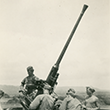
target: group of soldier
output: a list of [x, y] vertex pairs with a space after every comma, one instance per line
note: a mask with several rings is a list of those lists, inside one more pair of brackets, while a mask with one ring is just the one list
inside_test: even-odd
[[[86, 87], [86, 92], [87, 96], [85, 97], [84, 101], [81, 102], [77, 99], [75, 90], [72, 88], [68, 89], [64, 99], [62, 100], [59, 99], [58, 95], [54, 92], [54, 88], [52, 87], [44, 81], [43, 81], [34, 75], [34, 70], [32, 66], [30, 66], [27, 68], [28, 76], [23, 79], [21, 83], [19, 93], [20, 97], [24, 95], [23, 93], [25, 93], [25, 96], [27, 96], [31, 99], [27, 109], [30, 110], [99, 110], [100, 108], [100, 106], [98, 98], [94, 95], [95, 89], [94, 89], [90, 87]], [[2, 91], [0, 91], [0, 98], [2, 98], [4, 94], [4, 92]], [[2, 110], [1, 106], [0, 109], [1, 110]]]
[[[80, 102], [76, 97], [76, 93], [75, 90], [71, 88], [68, 90], [67, 91], [66, 95], [63, 101], [59, 100], [57, 95], [54, 92], [54, 88], [53, 88], [48, 84], [45, 82], [45, 84], [41, 87], [40, 88], [38, 82], [41, 82], [41, 80], [37, 77], [34, 75], [34, 70], [32, 66], [30, 66], [27, 68], [28, 76], [26, 78], [25, 77], [21, 83], [20, 87], [20, 91], [25, 91], [27, 95], [30, 95], [31, 99], [32, 98], [33, 98], [29, 105], [29, 110], [33, 110], [37, 109], [38, 110], [85, 110], [83, 109], [88, 110], [97, 110], [101, 107], [100, 106], [98, 102], [98, 98], [93, 94], [95, 91], [94, 89], [90, 87], [86, 87], [86, 90], [87, 96], [84, 101]], [[31, 97], [31, 96], [33, 96], [35, 97]]]

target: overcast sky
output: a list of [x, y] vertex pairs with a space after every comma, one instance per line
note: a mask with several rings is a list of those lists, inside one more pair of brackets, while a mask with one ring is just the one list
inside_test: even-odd
[[80, 22], [71, 42], [70, 43], [68, 48], [60, 64], [59, 71], [60, 75], [58, 79], [58, 86], [91, 86], [96, 87], [102, 89], [110, 89], [110, 53], [109, 18], [109, 0], [0, 0], [0, 84], [11, 85], [19, 85], [23, 78], [27, 76], [26, 68], [30, 65], [34, 67], [35, 71], [35, 75], [42, 79], [46, 79], [52, 67], [55, 63], [69, 36], [78, 18], [84, 4], [86, 4], [89, 6]]

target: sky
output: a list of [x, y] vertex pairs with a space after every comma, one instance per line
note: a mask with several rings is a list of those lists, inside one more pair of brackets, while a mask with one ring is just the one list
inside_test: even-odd
[[46, 79], [53, 65], [54, 65], [58, 58], [71, 32], [80, 14], [84, 4], [88, 5], [88, 8], [84, 14], [78, 26], [60, 64], [59, 71], [58, 86], [89, 86], [96, 87], [100, 89], [110, 89], [110, 48], [109, 27], [109, 0], [0, 0], [0, 85], [20, 85], [20, 83], [27, 75], [26, 67], [33, 66], [34, 70], [34, 74], [41, 79]]

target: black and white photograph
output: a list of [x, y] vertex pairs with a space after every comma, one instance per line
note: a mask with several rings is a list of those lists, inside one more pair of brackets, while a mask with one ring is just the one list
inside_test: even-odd
[[109, 15], [109, 0], [0, 0], [0, 110], [110, 110], [110, 46]]

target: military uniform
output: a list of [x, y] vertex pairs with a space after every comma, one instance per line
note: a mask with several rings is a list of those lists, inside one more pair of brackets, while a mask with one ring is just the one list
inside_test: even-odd
[[86, 96], [85, 101], [84, 100], [82, 104], [85, 106], [86, 110], [98, 110], [100, 108], [99, 99], [94, 95], [93, 94], [95, 91], [96, 90], [91, 87], [86, 87], [87, 98]]
[[60, 110], [81, 110], [82, 108], [80, 101], [76, 98], [75, 91], [74, 89], [69, 89], [67, 93], [67, 95], [65, 99], [63, 100], [61, 105], [59, 109]]
[[36, 82], [39, 81], [39, 77], [38, 79], [34, 74], [31, 76], [27, 76], [26, 79], [25, 77], [21, 83], [24, 88], [25, 85], [25, 89], [28, 91], [28, 95], [29, 94], [34, 90], [37, 88]]
[[47, 85], [45, 85], [43, 89], [44, 94], [38, 95], [31, 103], [29, 109], [31, 110], [35, 109], [40, 110], [52, 110], [52, 109], [54, 102], [55, 99], [51, 96], [52, 91], [50, 90], [52, 90], [51, 86]]
[[76, 98], [74, 98], [68, 95], [62, 102], [61, 106], [60, 106], [59, 110], [81, 110], [81, 105], [80, 101]]
[[92, 96], [86, 99], [85, 100], [86, 109], [89, 110], [98, 110], [99, 109], [97, 105], [96, 107], [96, 102], [98, 102], [98, 98], [94, 95], [92, 95]]
[[30, 105], [30, 109], [44, 110], [52, 110], [53, 105], [54, 101], [54, 99], [51, 95], [47, 94], [40, 94], [42, 95], [38, 95]]
[[20, 89], [22, 90], [26, 89], [28, 95], [29, 94], [33, 92], [33, 90], [37, 89], [37, 81], [39, 81], [39, 78], [37, 77], [33, 74], [34, 70], [32, 66], [30, 66], [27, 68], [28, 76], [23, 79], [21, 83]]

